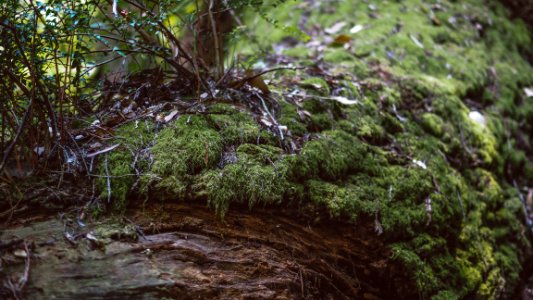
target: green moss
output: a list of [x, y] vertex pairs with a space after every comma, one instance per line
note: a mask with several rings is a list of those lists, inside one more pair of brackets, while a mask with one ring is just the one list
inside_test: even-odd
[[324, 53], [323, 60], [328, 63], [333, 64], [334, 68], [338, 68], [340, 67], [346, 70], [350, 71], [354, 74], [359, 78], [366, 78], [369, 74], [369, 69], [366, 63], [356, 57], [345, 49], [341, 48], [327, 48]]
[[305, 120], [304, 118], [308, 118], [301, 109], [301, 116], [298, 112], [298, 108], [297, 106], [286, 101], [282, 100], [280, 103], [281, 111], [278, 120], [279, 123], [285, 126], [287, 126], [292, 135], [298, 136], [302, 136], [307, 132]]
[[442, 136], [444, 131], [443, 126], [444, 128], [444, 123], [442, 119], [437, 115], [430, 113], [424, 113], [421, 118], [422, 124], [424, 128], [425, 129], [432, 134], [438, 137]]
[[[530, 34], [522, 22], [509, 20], [505, 9], [493, 0], [488, 7], [483, 0], [455, 1], [441, 0], [437, 5], [417, 0], [375, 2], [376, 11], [371, 12], [365, 1], [335, 1], [335, 15], [324, 9], [308, 9], [298, 3], [285, 2], [265, 14], [279, 20], [277, 27], [262, 20], [253, 20], [248, 24], [259, 32], [270, 32], [260, 43], [267, 48], [296, 32], [286, 29], [298, 26], [315, 33], [317, 24], [325, 28], [341, 20], [352, 20], [365, 28], [357, 33], [347, 33], [352, 39], [348, 49], [324, 47], [324, 51], [313, 51], [314, 43], [297, 45], [282, 52], [304, 64], [311, 63], [324, 69], [325, 77], [295, 69], [275, 76], [271, 85], [284, 92], [293, 91], [295, 79], [308, 96], [302, 99], [279, 100], [279, 106], [272, 110], [280, 124], [287, 126], [290, 133], [284, 142], [258, 125], [250, 113], [226, 105], [212, 106], [211, 111], [228, 113], [185, 117], [153, 136], [139, 142], [136, 130], [125, 131], [124, 140], [138, 148], [149, 149], [152, 138], [155, 143], [143, 165], [147, 186], [166, 190], [173, 198], [204, 199], [223, 216], [232, 204], [259, 205], [302, 202], [325, 208], [332, 218], [350, 218], [354, 223], [373, 221], [383, 228], [382, 240], [392, 251], [394, 260], [404, 268], [421, 299], [496, 298], [509, 295], [518, 282], [521, 261], [530, 245], [523, 233], [522, 208], [514, 188], [508, 181], [510, 177], [525, 186], [533, 179], [533, 166], [527, 154], [532, 152], [533, 104], [524, 95], [523, 88], [533, 86], [533, 68], [522, 55], [531, 45]], [[119, 176], [133, 173], [131, 152], [123, 145], [107, 155], [111, 174]], [[124, 198], [136, 178], [124, 176], [112, 178], [113, 196]], [[358, 100], [358, 105], [345, 106], [330, 98], [332, 94]], [[478, 110], [486, 118], [486, 125], [470, 120], [469, 112]], [[255, 55], [257, 50], [243, 38], [244, 52]], [[296, 144], [294, 153], [280, 149], [282, 143]], [[305, 10], [307, 23], [298, 25], [299, 17]], [[105, 180], [100, 180], [100, 185], [105, 197]]]
[[357, 170], [364, 160], [366, 149], [362, 143], [356, 138], [342, 131], [325, 131], [315, 140], [306, 143], [298, 156], [293, 157], [293, 162], [291, 167], [293, 176], [300, 179], [314, 178], [335, 179], [345, 177], [349, 172]]
[[97, 181], [99, 187], [101, 192], [100, 199], [113, 199], [113, 205], [116, 209], [123, 210], [127, 204], [127, 197], [130, 190], [136, 181], [136, 169], [142, 173], [147, 170], [147, 164], [145, 160], [139, 159], [134, 166], [134, 155], [138, 157], [144, 158], [143, 151], [153, 143], [154, 139], [154, 124], [147, 121], [143, 121], [127, 124], [119, 128], [115, 133], [116, 142], [121, 144], [119, 147], [101, 156], [99, 161], [98, 172], [100, 176]]
[[221, 136], [224, 145], [239, 145], [245, 143], [254, 143], [258, 142], [264, 144], [269, 144], [276, 143], [278, 138], [267, 130], [262, 130], [261, 126], [256, 122], [250, 113], [238, 109], [232, 106], [219, 104], [210, 108], [211, 115], [206, 118], [206, 126], [218, 131]]
[[201, 175], [199, 182], [195, 188], [199, 191], [205, 191], [210, 206], [214, 207], [218, 214], [224, 216], [228, 209], [231, 203], [246, 203], [251, 208], [258, 204], [268, 204], [279, 203], [283, 198], [284, 193], [289, 189], [289, 185], [287, 181], [287, 164], [281, 159], [281, 149], [267, 146], [260, 146], [248, 144], [243, 144], [237, 150], [237, 162], [226, 165], [222, 170], [210, 170]]
[[157, 187], [165, 189], [175, 195], [181, 197], [185, 195], [187, 184], [188, 176], [200, 173], [202, 170], [211, 168], [219, 162], [223, 147], [223, 141], [221, 135], [209, 126], [208, 121], [203, 116], [192, 116], [179, 118], [173, 125], [162, 130], [157, 137], [157, 142], [151, 150], [153, 156], [154, 162], [150, 170], [152, 174], [152, 185], [155, 181]]
[[304, 58], [308, 58], [311, 53], [310, 49], [308, 47], [302, 46], [298, 46], [296, 47], [285, 49], [283, 50], [282, 54], [290, 57], [303, 59]]

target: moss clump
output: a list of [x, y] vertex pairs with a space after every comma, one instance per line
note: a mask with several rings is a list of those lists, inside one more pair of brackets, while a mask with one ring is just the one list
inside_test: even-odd
[[351, 172], [356, 171], [363, 162], [365, 157], [366, 147], [356, 138], [342, 131], [325, 131], [315, 139], [305, 144], [299, 155], [293, 157], [292, 168], [291, 172], [294, 178], [300, 179], [315, 178], [322, 178], [326, 180], [333, 180], [344, 177]]
[[438, 137], [442, 137], [444, 130], [444, 123], [442, 119], [437, 115], [430, 113], [424, 113], [421, 118], [422, 124], [424, 128], [425, 129], [432, 134]]
[[[113, 206], [120, 210], [126, 208], [128, 192], [137, 180], [135, 175], [138, 171], [141, 173], [146, 172], [147, 164], [144, 159], [146, 154], [145, 151], [153, 142], [154, 138], [154, 123], [147, 121], [131, 123], [119, 128], [115, 133], [116, 142], [121, 145], [100, 158], [100, 162], [98, 168], [98, 173], [102, 176], [96, 181], [101, 188], [100, 198], [105, 199], [114, 199]], [[134, 155], [141, 158], [135, 164]]]
[[165, 189], [179, 197], [184, 197], [188, 184], [189, 176], [199, 173], [204, 169], [210, 168], [218, 163], [223, 149], [222, 137], [218, 132], [210, 128], [206, 118], [199, 116], [192, 116], [190, 117], [183, 117], [179, 119], [171, 126], [164, 129], [158, 135], [156, 144], [152, 147], [151, 152], [153, 156], [154, 162], [150, 170], [152, 174], [152, 179], [157, 182], [156, 187]]
[[209, 128], [218, 131], [221, 136], [224, 145], [238, 145], [246, 143], [277, 144], [277, 137], [267, 130], [263, 130], [260, 125], [256, 122], [248, 112], [238, 110], [238, 109], [229, 105], [220, 105], [220, 104], [211, 108], [212, 114], [205, 119]]
[[[279, 115], [278, 122], [282, 125], [287, 126], [290, 133], [295, 136], [302, 136], [307, 133], [306, 123], [305, 119], [308, 118], [304, 112], [295, 105], [284, 100], [281, 100], [279, 104], [281, 108], [280, 117]], [[300, 110], [300, 113], [297, 111]]]
[[237, 150], [237, 161], [222, 168], [208, 171], [202, 174], [196, 187], [197, 190], [206, 193], [209, 205], [213, 207], [221, 216], [225, 215], [231, 203], [247, 203], [250, 208], [259, 203], [266, 204], [281, 203], [284, 194], [289, 187], [287, 180], [287, 164], [282, 160], [281, 149], [269, 146], [261, 146], [249, 144], [243, 144]]

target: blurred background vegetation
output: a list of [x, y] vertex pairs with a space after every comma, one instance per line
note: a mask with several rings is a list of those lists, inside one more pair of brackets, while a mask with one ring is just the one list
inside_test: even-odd
[[0, 148], [4, 151], [0, 165], [0, 174], [7, 167], [23, 172], [34, 169], [38, 166], [43, 168], [60, 166], [74, 156], [77, 150], [74, 137], [68, 129], [83, 126], [89, 116], [95, 112], [106, 108], [110, 103], [102, 92], [106, 85], [128, 77], [138, 71], [152, 69], [160, 81], [177, 80], [183, 93], [198, 96], [232, 80], [226, 69], [235, 70], [236, 60], [234, 48], [228, 47], [245, 34], [250, 37], [242, 23], [243, 15], [256, 14], [275, 26], [279, 26], [262, 11], [265, 7], [279, 5], [283, 0], [270, 1], [254, 0], [221, 1], [217, 0], [195, 1], [184, 1], [89, 0], [83, 1], [35, 0], [6, 0], [1, 3], [0, 28], [0, 127]]

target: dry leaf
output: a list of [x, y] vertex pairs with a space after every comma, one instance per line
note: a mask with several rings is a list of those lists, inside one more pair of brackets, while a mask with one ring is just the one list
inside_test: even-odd
[[529, 87], [531, 88], [524, 88], [524, 92], [525, 92], [527, 98], [533, 97], [533, 87]]
[[330, 27], [325, 29], [325, 32], [332, 35], [337, 33], [341, 31], [347, 24], [348, 23], [344, 22], [340, 21], [342, 22], [337, 22], [337, 23]]
[[330, 45], [333, 46], [341, 46], [345, 44], [350, 42], [351, 41], [351, 37], [343, 34], [339, 35], [338, 35]]
[[419, 160], [413, 159], [412, 162], [418, 166], [425, 170], [426, 168], [427, 170], [427, 167], [425, 163]]
[[353, 105], [358, 103], [358, 101], [356, 100], [352, 100], [345, 97], [339, 96], [334, 96], [336, 97], [331, 97], [331, 99], [336, 101], [342, 104], [347, 105]]
[[357, 25], [356, 25], [350, 29], [350, 33], [353, 34], [357, 33], [363, 30], [364, 28], [364, 26], [359, 24]]
[[264, 126], [269, 127], [273, 125], [273, 123], [264, 118], [261, 118], [260, 121]]
[[409, 36], [414, 43], [419, 47], [423, 49], [424, 49], [424, 45], [414, 36], [415, 35], [409, 34]]
[[261, 76], [254, 76], [252, 70], [246, 70], [245, 74], [249, 77], [253, 77], [252, 78], [247, 80], [247, 81], [251, 86], [256, 88], [260, 90], [265, 94], [269, 94], [271, 92], [270, 91], [267, 85], [264, 81]]
[[164, 118], [164, 122], [167, 123], [171, 121], [178, 113], [178, 110], [174, 110], [172, 111], [165, 117]]
[[25, 250], [21, 249], [18, 249], [13, 252], [13, 254], [14, 256], [20, 258], [26, 258], [27, 256], [27, 252]]

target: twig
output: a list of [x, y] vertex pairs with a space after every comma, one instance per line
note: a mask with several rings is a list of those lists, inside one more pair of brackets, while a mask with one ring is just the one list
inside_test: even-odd
[[5, 151], [3, 157], [2, 162], [0, 165], [0, 174], [1, 174], [14, 147], [18, 141], [22, 132], [31, 113], [32, 107], [33, 105], [34, 97], [31, 97], [27, 108], [23, 118], [19, 126], [18, 127], [16, 134], [13, 140]]
[[14, 298], [18, 300], [23, 299], [21, 294], [24, 288], [29, 279], [30, 271], [31, 260], [30, 258], [31, 254], [28, 245], [26, 241], [24, 241], [23, 245], [26, 253], [25, 266], [23, 276], [19, 279], [17, 283], [13, 283], [11, 278], [7, 279], [3, 284], [8, 290], [10, 290]]
[[111, 197], [111, 193], [112, 193], [111, 189], [111, 185], [109, 173], [108, 166], [108, 156], [106, 153], [105, 158], [105, 166], [104, 164], [107, 178], [106, 176], [107, 187], [108, 193], [107, 197], [108, 203], [110, 203]]
[[26, 253], [26, 259], [25, 264], [24, 273], [23, 277], [19, 279], [18, 286], [19, 290], [22, 291], [27, 282], [28, 282], [29, 278], [30, 267], [31, 259], [30, 260], [31, 254], [28, 245], [26, 241], [24, 241], [24, 249]]
[[215, 54], [215, 62], [217, 73], [217, 79], [221, 78], [222, 77], [224, 73], [223, 62], [221, 62], [221, 51], [219, 43], [219, 34], [217, 31], [216, 27], [216, 23], [214, 19], [212, 10], [213, 10], [214, 1], [213, 0], [209, 0], [209, 3], [208, 12], [211, 25], [212, 32], [214, 40]]
[[526, 224], [529, 228], [532, 234], [533, 234], [533, 222], [530, 217], [530, 213], [531, 213], [526, 204], [526, 201], [523, 196], [516, 181], [517, 180], [513, 180], [513, 184], [517, 192], [519, 198], [521, 202], [523, 209], [525, 218], [525, 222]]
[[246, 82], [254, 79], [258, 77], [267, 73], [273, 72], [281, 70], [296, 70], [305, 69], [308, 67], [275, 67], [277, 68], [268, 69], [260, 72], [254, 75], [249, 76], [239, 80], [229, 83], [228, 86], [232, 87], [236, 87], [240, 86]]

